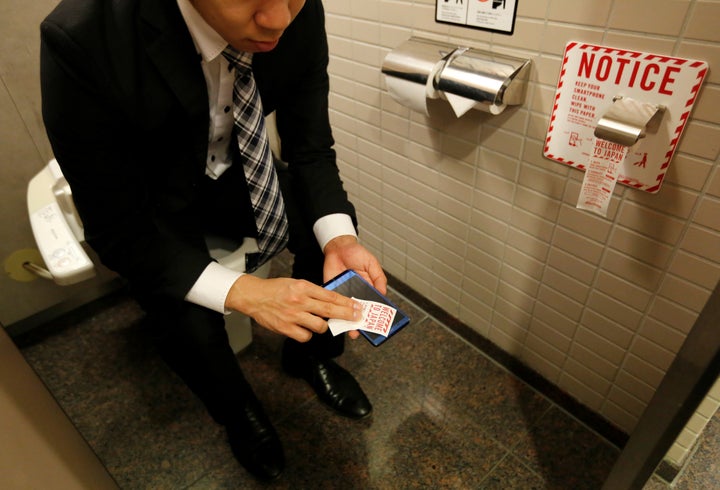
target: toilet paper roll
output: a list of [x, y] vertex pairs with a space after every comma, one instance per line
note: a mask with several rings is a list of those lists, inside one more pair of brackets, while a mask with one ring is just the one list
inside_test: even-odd
[[395, 77], [385, 76], [386, 86], [391, 97], [399, 103], [411, 109], [428, 115], [427, 104], [427, 97], [426, 88], [424, 85]]
[[619, 170], [627, 155], [629, 147], [596, 137], [593, 141], [592, 152], [585, 173], [577, 205], [578, 209], [588, 210], [604, 217], [607, 213], [609, 203], [619, 174]]
[[446, 59], [441, 59], [435, 64], [430, 73], [427, 80], [426, 87], [426, 91], [427, 97], [433, 99], [437, 99], [441, 97], [441, 92], [435, 89], [435, 80], [437, 75], [444, 67], [446, 63]]
[[504, 111], [507, 106], [506, 104], [491, 104], [477, 103], [475, 108], [494, 115], [498, 115]]
[[441, 70], [445, 63], [445, 60], [440, 60], [434, 66], [428, 76], [425, 84], [418, 83], [392, 76], [385, 76], [386, 87], [391, 97], [399, 103], [416, 111], [429, 115], [427, 107], [427, 98], [436, 99], [440, 97], [440, 93], [434, 88], [434, 79], [436, 74]]

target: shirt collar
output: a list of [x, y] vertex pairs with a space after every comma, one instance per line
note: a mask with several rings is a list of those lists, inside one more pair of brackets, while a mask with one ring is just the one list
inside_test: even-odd
[[205, 61], [208, 62], [219, 56], [228, 44], [201, 16], [190, 2], [189, 0], [177, 0], [177, 3], [197, 49]]

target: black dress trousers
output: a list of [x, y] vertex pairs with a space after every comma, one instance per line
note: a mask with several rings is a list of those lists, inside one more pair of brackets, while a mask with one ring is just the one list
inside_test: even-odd
[[[216, 422], [225, 425], [232, 422], [234, 414], [239, 414], [250, 389], [230, 346], [224, 326], [224, 315], [185, 301], [174, 301], [167, 298], [145, 297], [139, 299], [147, 314], [146, 320], [162, 358], [186, 383], [203, 402]], [[200, 213], [206, 226], [206, 232], [238, 240], [257, 233], [250, 205], [250, 200], [241, 165], [234, 164], [217, 180], [206, 178], [202, 185]], [[321, 284], [324, 258], [312, 231], [312, 224], [303, 219], [289, 173], [285, 167], [279, 167], [278, 173], [288, 216], [290, 235], [288, 247], [294, 258], [292, 277]], [[305, 344], [287, 338], [284, 353], [297, 360], [310, 356], [322, 359], [337, 357], [344, 351], [344, 336], [333, 337], [329, 331], [322, 335], [315, 335]]]

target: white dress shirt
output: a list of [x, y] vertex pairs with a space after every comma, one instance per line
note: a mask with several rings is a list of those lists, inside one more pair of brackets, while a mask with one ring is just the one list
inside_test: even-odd
[[[208, 153], [206, 163], [206, 175], [216, 180], [232, 163], [230, 147], [234, 122], [232, 112], [232, 90], [234, 82], [234, 71], [228, 71], [228, 62], [221, 53], [227, 45], [226, 41], [206, 23], [188, 0], [177, 0], [178, 6], [187, 25], [201, 59], [201, 63], [208, 90], [210, 116]], [[201, 274], [186, 296], [186, 300], [221, 313], [230, 313], [225, 307], [226, 297], [232, 285], [243, 273], [223, 266], [212, 261]], [[321, 249], [333, 238], [343, 235], [357, 236], [350, 216], [342, 213], [325, 216], [317, 220], [312, 228]]]

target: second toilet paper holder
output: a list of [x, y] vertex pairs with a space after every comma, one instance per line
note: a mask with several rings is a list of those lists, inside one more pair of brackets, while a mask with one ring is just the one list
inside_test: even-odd
[[428, 96], [434, 98], [460, 97], [475, 102], [474, 108], [495, 114], [502, 112], [506, 106], [520, 105], [524, 102], [530, 70], [530, 60], [523, 59], [472, 48], [452, 45], [432, 40], [413, 37], [393, 50], [385, 57], [382, 67], [382, 73], [389, 77], [393, 77], [424, 85]]
[[649, 133], [656, 133], [665, 112], [665, 106], [641, 101], [619, 95], [613, 98], [613, 103], [607, 111], [599, 120], [594, 131], [594, 136], [609, 141], [628, 147], [632, 146]]

